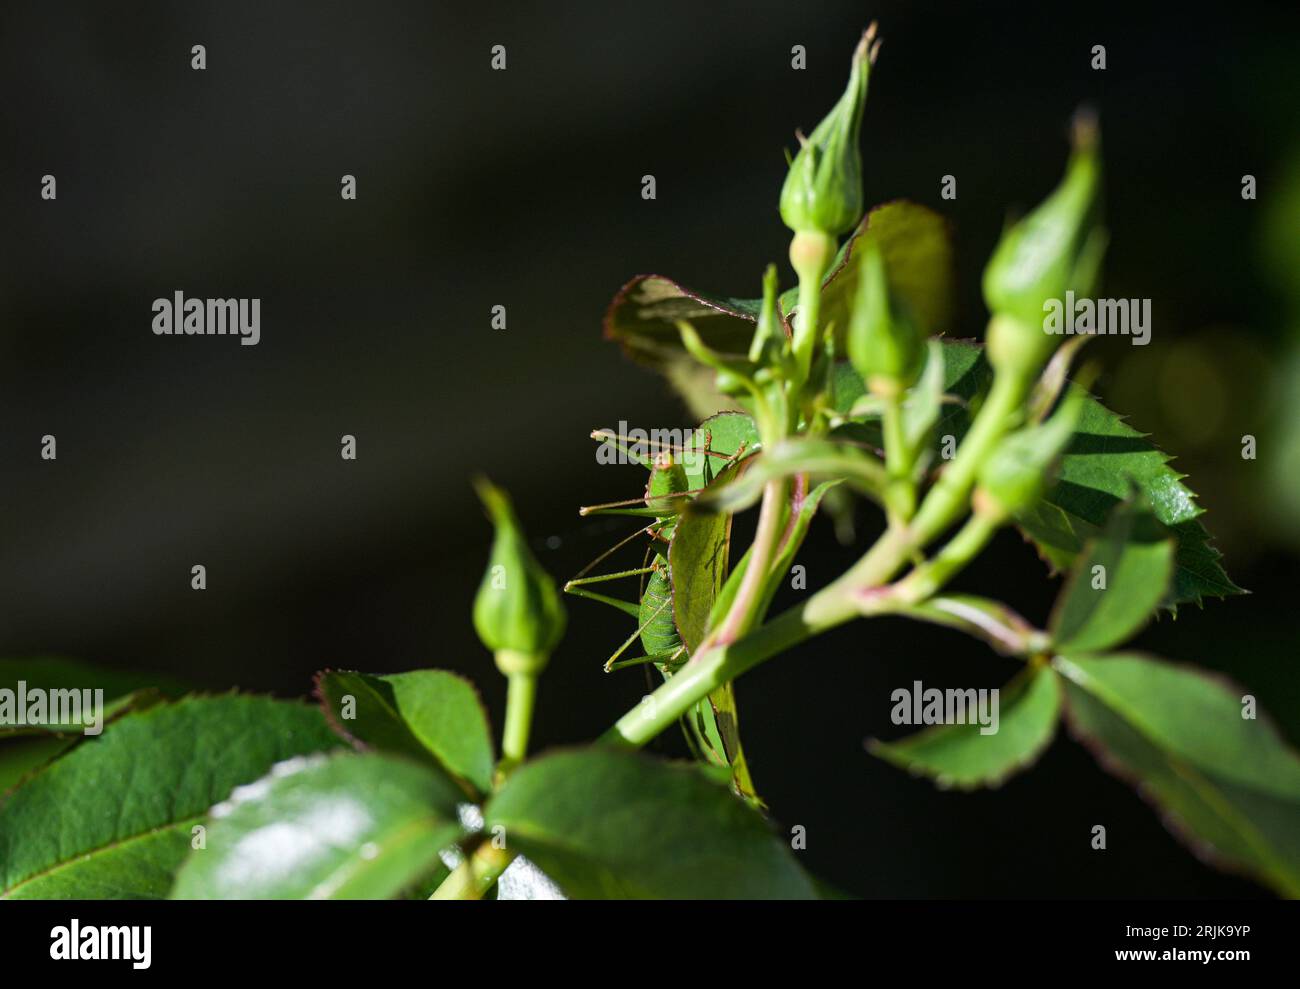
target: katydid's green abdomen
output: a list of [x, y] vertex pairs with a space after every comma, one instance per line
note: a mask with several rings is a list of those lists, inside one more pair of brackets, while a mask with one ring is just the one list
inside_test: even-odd
[[672, 590], [666, 563], [651, 573], [647, 581], [640, 605], [639, 621], [644, 627], [641, 633], [641, 641], [647, 656], [675, 652], [682, 644], [676, 628], [671, 598]]

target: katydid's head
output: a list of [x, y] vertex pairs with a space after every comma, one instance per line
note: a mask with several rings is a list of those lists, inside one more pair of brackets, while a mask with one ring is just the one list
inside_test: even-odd
[[862, 162], [859, 145], [861, 120], [867, 94], [869, 74], [880, 43], [875, 37], [876, 25], [871, 23], [854, 52], [848, 86], [837, 104], [807, 138], [799, 134], [801, 148], [792, 161], [780, 197], [780, 212], [784, 223], [795, 232], [813, 232], [834, 237], [851, 230], [863, 213]]
[[485, 646], [493, 651], [503, 673], [521, 672], [537, 674], [544, 667], [551, 652], [562, 638], [566, 622], [566, 613], [554, 581], [532, 554], [506, 493], [483, 478], [474, 485], [495, 528], [495, 535], [488, 567], [481, 582], [473, 608], [473, 623]]
[[675, 455], [673, 451], [663, 451], [656, 454], [646, 491], [646, 500], [647, 506], [663, 517], [678, 514], [683, 506], [683, 495], [690, 488], [682, 459]]

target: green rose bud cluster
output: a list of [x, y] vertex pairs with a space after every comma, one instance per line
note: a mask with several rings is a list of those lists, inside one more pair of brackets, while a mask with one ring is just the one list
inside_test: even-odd
[[1045, 304], [1064, 298], [1067, 291], [1086, 298], [1094, 292], [1107, 237], [1098, 217], [1102, 170], [1097, 122], [1090, 113], [1077, 114], [1073, 130], [1073, 151], [1063, 181], [1044, 202], [1005, 232], [983, 274], [983, 291], [987, 305], [994, 316], [988, 331], [988, 354], [993, 367], [1028, 377], [1038, 372], [1060, 340], [1044, 328]]
[[523, 674], [535, 677], [545, 667], [550, 654], [563, 636], [566, 623], [566, 613], [554, 581], [532, 555], [506, 492], [481, 479], [475, 486], [495, 528], [495, 537], [488, 566], [474, 602], [473, 622], [483, 644], [494, 652], [498, 668], [506, 675]]

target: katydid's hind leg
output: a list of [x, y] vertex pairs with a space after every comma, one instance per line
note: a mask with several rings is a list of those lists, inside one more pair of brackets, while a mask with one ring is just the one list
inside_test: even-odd
[[564, 592], [576, 596], [604, 603], [624, 612], [639, 620], [640, 616], [640, 608], [637, 602], [626, 601], [586, 589], [587, 585], [600, 583], [653, 572], [657, 566], [653, 565], [589, 577], [578, 577], [566, 582], [563, 588]]
[[573, 578], [564, 585], [565, 592], [577, 593], [571, 589], [582, 587], [589, 584], [605, 582], [632, 576], [639, 576], [653, 571], [657, 568], [655, 564], [597, 576]]
[[627, 601], [587, 590], [580, 586], [572, 586], [572, 582], [564, 587], [565, 592], [575, 596], [606, 604], [639, 619], [639, 606], [637, 602]]
[[633, 666], [649, 664], [661, 664], [666, 667], [679, 668], [682, 662], [681, 658], [685, 650], [684, 646], [671, 651], [643, 656], [631, 659], [615, 661], [612, 657], [605, 665], [605, 671], [609, 672]]

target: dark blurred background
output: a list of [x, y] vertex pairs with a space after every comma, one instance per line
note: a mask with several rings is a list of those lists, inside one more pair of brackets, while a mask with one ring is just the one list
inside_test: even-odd
[[[1098, 340], [1102, 395], [1181, 459], [1234, 579], [1254, 594], [1164, 618], [1140, 636], [1141, 647], [1230, 673], [1259, 697], [1293, 742], [1300, 738], [1294, 599], [1300, 541], [1300, 65], [1294, 5], [1230, 5], [1199, 21], [1184, 7], [894, 3], [665, 3], [659, 4], [8, 4], [0, 15], [4, 215], [0, 272], [0, 655], [59, 654], [186, 677], [201, 685], [302, 694], [323, 666], [388, 672], [437, 664], [473, 676], [499, 725], [505, 690], [468, 622], [490, 535], [467, 482], [479, 471], [510, 487], [544, 564], [565, 578], [636, 525], [578, 520], [576, 506], [637, 494], [639, 469], [596, 465], [592, 427], [693, 425], [665, 384], [600, 340], [600, 318], [613, 292], [634, 273], [657, 271], [718, 294], [757, 295], [763, 265], [784, 258], [788, 236], [774, 209], [795, 127], [811, 128], [839, 94], [858, 32], [875, 17], [885, 40], [863, 127], [868, 201], [910, 196], [953, 219], [959, 265], [960, 336], [982, 333], [979, 273], [1009, 210], [1034, 205], [1061, 174], [1068, 116], [1084, 100], [1101, 110], [1108, 175], [1107, 295], [1153, 299], [1153, 344]], [[944, 794], [866, 755], [865, 737], [891, 736], [889, 691], [901, 684], [998, 686], [1016, 667], [959, 634], [883, 619], [844, 628], [748, 675], [738, 687], [749, 760], [779, 824], [807, 827], [806, 864], [852, 893], [875, 896], [1255, 896], [1258, 887], [1199, 866], [1133, 792], [1061, 736], [1036, 768], [992, 794]], [[543, 682], [535, 740], [540, 747], [593, 738], [647, 690], [641, 671], [604, 675], [600, 664], [630, 630], [625, 615], [573, 600], [570, 632]], [[153, 336], [150, 303], [180, 288], [189, 295], [261, 297], [262, 342]], [[1008, 532], [962, 580], [1043, 621], [1057, 588], [1031, 549]], [[819, 520], [803, 558], [815, 589], [856, 556]], [[491, 45], [507, 45], [508, 71], [489, 71]], [[1108, 851], [1089, 849], [1092, 825], [1108, 826]], [[41, 435], [57, 435], [58, 461], [39, 458]], [[358, 201], [340, 200], [341, 175], [357, 176]], [[358, 461], [340, 460], [343, 433], [358, 437]], [[192, 564], [207, 565], [208, 590], [190, 590]], [[942, 175], [957, 176], [958, 200], [939, 200]], [[1241, 200], [1241, 175], [1257, 176], [1258, 200]], [[1242, 434], [1258, 437], [1258, 460], [1241, 459]], [[641, 200], [641, 175], [656, 175], [658, 199]], [[206, 45], [207, 70], [191, 70], [191, 45]], [[507, 330], [488, 327], [495, 304], [508, 307]], [[39, 198], [45, 173], [58, 180], [57, 201]], [[1089, 68], [1093, 44], [1106, 46], [1106, 71]], [[791, 70], [794, 44], [807, 46], [807, 70]], [[863, 509], [861, 539], [880, 523]], [[655, 747], [682, 753], [675, 733]]]

